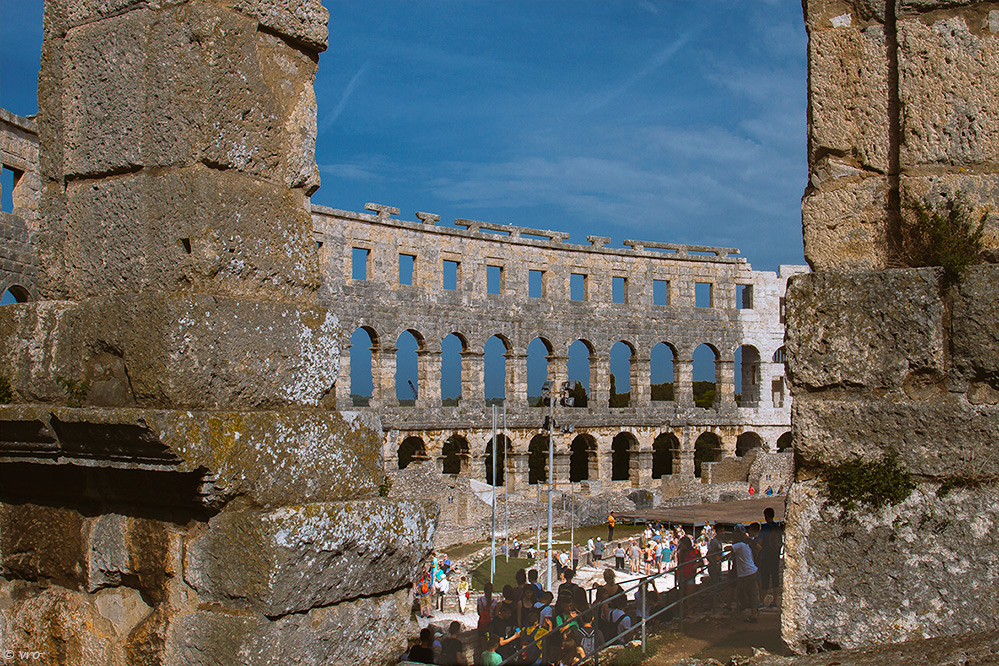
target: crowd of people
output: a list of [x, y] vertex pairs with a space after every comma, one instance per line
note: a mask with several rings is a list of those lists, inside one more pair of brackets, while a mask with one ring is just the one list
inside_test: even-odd
[[[763, 524], [735, 525], [730, 546], [725, 546], [712, 525], [705, 526], [694, 538], [680, 526], [647, 525], [642, 533], [626, 540], [605, 543], [599, 538], [589, 540], [584, 549], [579, 543], [553, 554], [559, 582], [555, 593], [545, 590], [539, 582], [537, 569], [518, 569], [514, 585], [505, 585], [498, 596], [489, 582], [474, 606], [477, 613], [475, 663], [492, 666], [516, 655], [515, 664], [553, 664], [568, 666], [582, 661], [609, 640], [618, 640], [644, 617], [650, 617], [680, 596], [686, 597], [698, 582], [723, 583], [722, 556], [730, 547], [732, 558], [729, 589], [716, 584], [708, 588], [710, 603], [740, 601], [748, 622], [756, 622], [763, 598], [774, 608], [778, 607], [780, 553], [782, 546], [782, 527], [774, 521], [774, 510], [767, 508]], [[425, 565], [413, 588], [421, 616], [432, 617], [435, 609], [443, 610], [443, 598], [449, 593], [448, 574], [457, 576], [445, 554]], [[453, 649], [462, 628], [459, 622], [452, 622], [447, 638], [425, 629], [418, 644], [405, 655], [412, 662], [467, 665], [464, 651]], [[673, 570], [677, 586], [660, 594], [652, 580], [645, 583], [644, 596], [637, 589], [626, 595], [617, 580], [616, 570], [641, 577]], [[604, 567], [601, 582], [586, 590], [575, 582], [579, 562], [602, 564], [613, 559], [613, 566]], [[457, 584], [458, 605], [463, 614], [470, 599], [468, 577], [461, 575]], [[608, 518], [609, 536], [613, 534], [613, 514]]]

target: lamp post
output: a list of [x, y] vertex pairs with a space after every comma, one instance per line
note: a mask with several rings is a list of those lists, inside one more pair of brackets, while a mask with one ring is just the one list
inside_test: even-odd
[[573, 398], [567, 397], [571, 383], [567, 381], [562, 382], [560, 390], [556, 390], [554, 381], [549, 380], [544, 382], [541, 395], [549, 400], [549, 414], [546, 418], [545, 428], [548, 434], [549, 448], [548, 473], [549, 486], [548, 493], [548, 532], [547, 567], [547, 590], [552, 591], [552, 558], [553, 536], [553, 504], [554, 482], [554, 449], [553, 434], [555, 425], [554, 414], [554, 409], [557, 398], [564, 406], [573, 406]]

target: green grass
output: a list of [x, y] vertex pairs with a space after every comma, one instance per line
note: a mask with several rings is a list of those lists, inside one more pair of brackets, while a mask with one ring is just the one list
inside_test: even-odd
[[[499, 594], [505, 584], [516, 586], [515, 575], [518, 569], [529, 569], [534, 567], [536, 561], [526, 558], [510, 558], [508, 562], [506, 557], [497, 554], [496, 561], [496, 569], [494, 579], [494, 590]], [[483, 590], [484, 584], [490, 580], [490, 558], [486, 558], [483, 562], [479, 563], [471, 572], [471, 587], [476, 590]]]

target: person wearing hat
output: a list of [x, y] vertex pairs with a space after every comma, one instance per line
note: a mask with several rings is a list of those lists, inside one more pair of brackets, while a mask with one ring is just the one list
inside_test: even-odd
[[759, 545], [748, 536], [745, 526], [740, 523], [735, 526], [732, 549], [737, 579], [737, 592], [743, 608], [749, 607], [750, 615], [745, 618], [746, 622], [754, 623], [758, 622], [759, 588], [756, 574], [758, 570], [754, 560], [754, 550], [759, 551]]
[[604, 544], [598, 535], [594, 544], [593, 552], [594, 566], [600, 563], [602, 560], [604, 549]]

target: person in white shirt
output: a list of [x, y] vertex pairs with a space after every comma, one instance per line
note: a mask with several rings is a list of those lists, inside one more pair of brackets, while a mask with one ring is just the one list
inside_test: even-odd
[[[734, 529], [732, 549], [737, 579], [737, 591], [744, 608], [748, 607], [750, 611], [749, 617], [745, 618], [746, 622], [754, 623], [758, 621], [759, 589], [757, 578], [757, 567], [754, 560], [754, 551], [758, 551], [760, 547], [747, 533], [745, 525], [737, 524]], [[753, 524], [757, 532], [759, 528], [758, 524]]]

